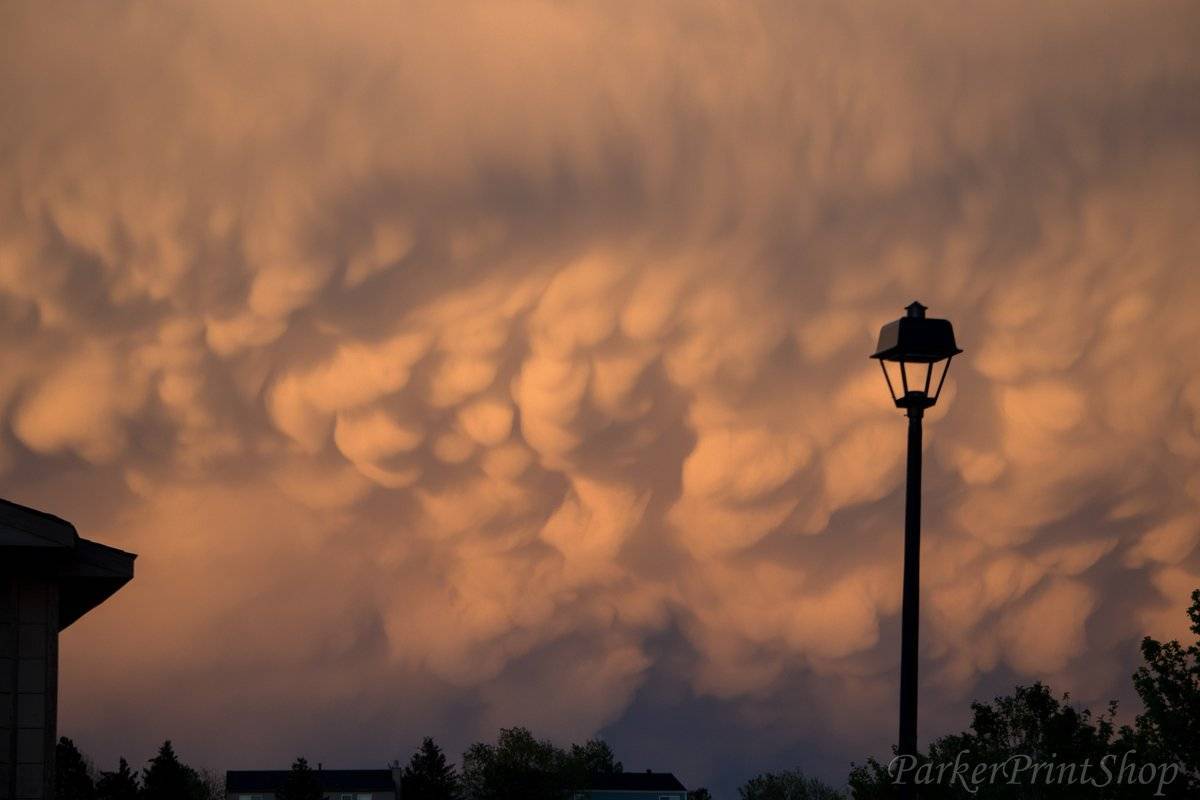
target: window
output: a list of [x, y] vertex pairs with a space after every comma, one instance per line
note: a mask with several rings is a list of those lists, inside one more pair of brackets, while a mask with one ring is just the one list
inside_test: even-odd
[[239, 800], [264, 800], [264, 796], [260, 794], [240, 794], [238, 796]]
[[372, 800], [372, 795], [369, 793], [358, 793], [357, 796], [357, 800]]

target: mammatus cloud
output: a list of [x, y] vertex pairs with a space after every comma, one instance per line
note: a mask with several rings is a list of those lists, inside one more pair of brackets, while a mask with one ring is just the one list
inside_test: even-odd
[[215, 764], [246, 767], [333, 748], [350, 759], [393, 757], [427, 731], [461, 742], [519, 722], [562, 738], [618, 729], [656, 675], [691, 698], [719, 698], [766, 752], [832, 734], [845, 761], [891, 742], [904, 430], [867, 355], [878, 327], [915, 296], [954, 321], [965, 350], [927, 427], [924, 672], [930, 734], [995, 681], [1044, 679], [1090, 703], [1123, 693], [1136, 635], [1181, 633], [1186, 592], [1200, 583], [1200, 378], [1196, 215], [1200, 210], [1198, 14], [1184, 3], [928, 4], [655, 3], [363, 4], [336, 10], [307, 2], [178, 6], [134, 2], [117, 7], [6, 9], [0, 51], [0, 328], [7, 358], [0, 382], [6, 495], [65, 514], [93, 536], [140, 553], [138, 580], [64, 642], [64, 720], [103, 759], [172, 735]]

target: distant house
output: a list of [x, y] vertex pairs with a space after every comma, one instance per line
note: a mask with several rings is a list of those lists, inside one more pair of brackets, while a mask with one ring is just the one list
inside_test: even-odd
[[648, 770], [644, 772], [627, 772], [595, 776], [587, 789], [577, 790], [573, 793], [573, 800], [687, 800], [687, 791], [683, 784], [671, 773], [661, 773]]
[[[386, 769], [364, 770], [334, 770], [316, 769], [313, 773], [318, 779], [327, 800], [397, 800], [400, 796], [399, 786], [400, 770]], [[276, 793], [283, 785], [289, 775], [289, 770], [226, 771], [226, 800], [274, 800]]]

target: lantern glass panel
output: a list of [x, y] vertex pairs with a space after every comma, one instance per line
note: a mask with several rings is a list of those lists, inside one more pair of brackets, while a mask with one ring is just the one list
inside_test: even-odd
[[900, 362], [884, 360], [880, 359], [880, 363], [883, 369], [892, 394], [893, 400], [899, 400], [905, 396], [903, 368]]
[[928, 395], [930, 391], [934, 364], [927, 362], [902, 362], [907, 377], [907, 391], [912, 392], [922, 392]]
[[930, 395], [933, 400], [936, 401], [944, 384], [953, 356], [933, 364], [934, 369], [931, 378]]

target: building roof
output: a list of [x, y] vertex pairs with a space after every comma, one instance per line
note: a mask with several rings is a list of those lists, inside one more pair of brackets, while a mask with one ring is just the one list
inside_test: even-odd
[[[334, 792], [377, 792], [397, 791], [390, 769], [358, 770], [336, 770], [314, 769], [313, 773], [317, 778], [323, 791]], [[226, 772], [226, 791], [230, 793], [273, 793], [279, 789], [290, 774], [290, 770], [244, 770]]]
[[72, 524], [58, 517], [0, 498], [0, 564], [5, 569], [56, 580], [60, 590], [58, 625], [60, 631], [106, 600], [133, 578], [136, 555], [81, 538]]
[[64, 629], [110, 597], [133, 578], [133, 563], [137, 555], [79, 537], [74, 550], [73, 558], [59, 569], [60, 589], [59, 628]]
[[627, 772], [597, 775], [593, 777], [587, 789], [595, 791], [686, 791], [684, 785], [671, 773], [646, 771], [644, 772]]
[[43, 547], [73, 547], [79, 538], [75, 528], [72, 524], [56, 516], [0, 498], [0, 545]]

